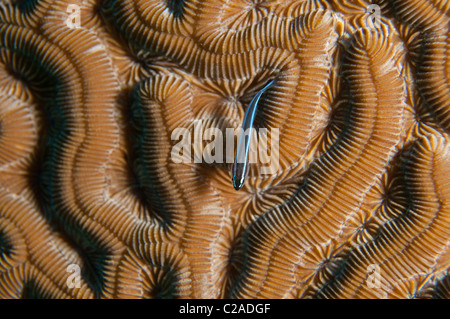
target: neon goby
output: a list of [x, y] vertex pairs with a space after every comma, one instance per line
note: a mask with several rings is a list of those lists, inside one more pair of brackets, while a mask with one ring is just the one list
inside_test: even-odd
[[249, 166], [249, 162], [248, 158], [250, 146], [251, 136], [251, 131], [256, 116], [256, 112], [262, 95], [274, 84], [274, 80], [271, 80], [257, 93], [250, 103], [245, 115], [240, 136], [236, 155], [233, 167], [233, 175], [232, 180], [234, 188], [238, 191], [244, 185], [245, 179], [248, 172]]

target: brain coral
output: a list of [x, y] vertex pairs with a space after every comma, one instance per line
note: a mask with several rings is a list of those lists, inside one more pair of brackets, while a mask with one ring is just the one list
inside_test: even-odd
[[[6, 298], [127, 298], [134, 297], [189, 298], [450, 298], [450, 2], [435, 0], [270, 0], [0, 0], [0, 296]], [[233, 188], [231, 163], [189, 161], [178, 163], [172, 157], [174, 130], [182, 128], [191, 134], [207, 134], [209, 128], [239, 128], [253, 98], [271, 80], [274, 84], [261, 96], [254, 127], [279, 130], [279, 169], [272, 174], [263, 174], [261, 166], [253, 163], [243, 188], [237, 191]], [[204, 140], [193, 144], [193, 151], [204, 149]]]

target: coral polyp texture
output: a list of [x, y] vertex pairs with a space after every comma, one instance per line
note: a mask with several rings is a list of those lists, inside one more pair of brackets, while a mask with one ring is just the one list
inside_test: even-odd
[[[0, 297], [7, 298], [450, 298], [450, 5], [449, 1], [277, 0], [0, 0]], [[268, 140], [275, 140], [274, 129], [278, 129], [278, 169], [267, 175], [259, 163], [250, 163], [248, 176], [239, 192], [232, 187], [232, 161], [174, 161], [174, 131], [182, 129], [192, 141], [192, 154], [201, 153], [211, 139], [195, 141], [195, 135], [208, 136], [212, 130], [240, 129], [250, 103], [260, 93], [254, 126], [269, 130]], [[274, 85], [260, 92], [272, 80]]]

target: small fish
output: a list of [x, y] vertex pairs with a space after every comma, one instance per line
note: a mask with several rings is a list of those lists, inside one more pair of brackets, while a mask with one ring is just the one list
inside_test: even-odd
[[[234, 188], [238, 190], [243, 187], [248, 170], [249, 163], [248, 162], [248, 156], [250, 147], [251, 135], [251, 131], [255, 119], [257, 107], [261, 97], [264, 92], [274, 85], [274, 80], [271, 80], [258, 92], [252, 100], [248, 108], [244, 118], [242, 130], [240, 137], [236, 156], [233, 167], [233, 175], [232, 180]], [[246, 131], [249, 134], [245, 134]]]

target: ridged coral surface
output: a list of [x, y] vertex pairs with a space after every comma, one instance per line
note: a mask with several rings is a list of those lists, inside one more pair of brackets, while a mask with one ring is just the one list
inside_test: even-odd
[[[405, 0], [303, 0], [0, 0], [0, 298], [11, 298], [450, 298], [450, 1]], [[263, 95], [256, 116], [257, 128], [279, 129], [279, 170], [263, 175], [261, 166], [253, 163], [242, 190], [233, 189], [231, 163], [179, 162], [173, 160], [174, 130], [185, 129], [192, 137], [212, 129], [239, 128], [254, 96], [271, 80], [275, 82]], [[193, 154], [207, 145], [194, 143]]]

